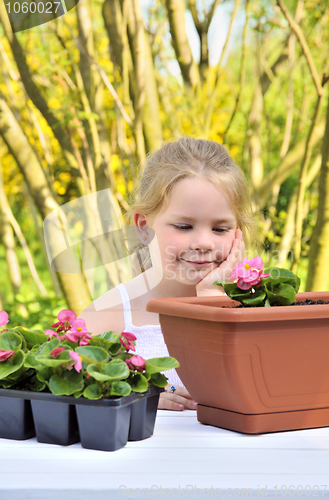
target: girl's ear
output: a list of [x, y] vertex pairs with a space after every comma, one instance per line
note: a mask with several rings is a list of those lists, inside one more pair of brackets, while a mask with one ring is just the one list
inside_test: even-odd
[[147, 219], [145, 215], [140, 213], [134, 212], [132, 216], [132, 218], [135, 228], [138, 237], [143, 244], [148, 244], [149, 242], [148, 228], [147, 223]]

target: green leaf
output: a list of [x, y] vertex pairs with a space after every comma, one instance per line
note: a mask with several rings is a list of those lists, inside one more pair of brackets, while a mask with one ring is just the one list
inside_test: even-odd
[[75, 372], [77, 371], [73, 369], [70, 371], [66, 371], [60, 376], [56, 374], [51, 377], [49, 381], [49, 388], [51, 392], [55, 395], [71, 395], [75, 392], [82, 390], [84, 386], [83, 378], [82, 373]]
[[94, 363], [103, 362], [107, 360], [109, 356], [107, 351], [104, 349], [100, 347], [95, 346], [91, 346], [87, 345], [89, 346], [84, 346], [76, 347], [75, 351], [78, 352], [82, 359], [83, 363], [87, 366]]
[[7, 380], [0, 380], [0, 387], [1, 387], [5, 389], [7, 389], [13, 387], [16, 383], [15, 381]]
[[84, 397], [92, 400], [96, 400], [101, 398], [102, 396], [102, 392], [100, 386], [97, 384], [95, 383], [90, 385], [84, 389], [83, 394]]
[[84, 391], [84, 389], [81, 389], [81, 390], [74, 392], [73, 395], [75, 398], [78, 398], [82, 396]]
[[17, 330], [25, 339], [27, 343], [28, 348], [30, 348], [36, 345], [45, 343], [48, 340], [48, 336], [42, 332], [27, 329], [22, 327], [18, 327]]
[[296, 293], [294, 288], [289, 284], [284, 283], [280, 283], [273, 288], [272, 291], [268, 290], [267, 295], [268, 299], [272, 305], [275, 304], [290, 305], [295, 301], [295, 297]]
[[[11, 374], [12, 374], [20, 369], [23, 364], [24, 360], [24, 355], [23, 351], [19, 350], [13, 355], [8, 360], [0, 362], [0, 379], [4, 379]], [[1, 336], [4, 335], [3, 333]], [[9, 349], [4, 349], [7, 350]]]
[[39, 392], [45, 389], [47, 386], [45, 382], [42, 382], [35, 376], [31, 378], [30, 387], [29, 385], [30, 390]]
[[246, 298], [243, 299], [243, 304], [247, 304], [246, 305], [255, 307], [259, 306], [263, 304], [265, 299], [266, 299], [266, 293], [263, 289], [263, 287], [259, 288], [256, 288], [256, 290], [250, 297]]
[[36, 361], [35, 356], [33, 353], [30, 352], [25, 355], [24, 366], [27, 368], [32, 368], [36, 370], [40, 370], [45, 366]]
[[55, 348], [59, 347], [60, 343], [60, 339], [56, 338], [53, 339], [44, 343], [38, 351], [38, 354], [46, 355], [51, 353]]
[[62, 352], [55, 358], [49, 355], [36, 355], [35, 358], [36, 361], [46, 366], [52, 367], [56, 367], [67, 364], [73, 362], [73, 359], [70, 357], [69, 350], [66, 350]]
[[39, 381], [44, 382], [48, 382], [50, 378], [53, 373], [53, 369], [52, 371], [51, 368], [46, 368], [46, 367], [36, 373], [36, 376]]
[[98, 365], [90, 365], [87, 367], [87, 371], [92, 377], [98, 381], [109, 381], [113, 382], [119, 380], [125, 379], [130, 375], [130, 371], [126, 363], [121, 360], [117, 359], [112, 361], [109, 363], [101, 363]]
[[119, 335], [113, 333], [115, 332], [112, 331], [106, 331], [108, 332], [103, 332], [100, 336], [100, 337], [110, 341], [113, 342], [117, 342], [119, 338]]
[[160, 373], [154, 373], [156, 374], [152, 374], [149, 380], [149, 385], [152, 385], [165, 388], [168, 383], [168, 380], [166, 376]]
[[131, 386], [132, 391], [137, 392], [143, 392], [147, 391], [148, 387], [148, 382], [146, 378], [145, 378], [143, 374], [138, 373], [133, 375], [132, 375], [131, 379], [128, 381]]
[[8, 332], [4, 332], [0, 334], [0, 350], [8, 351], [10, 350], [17, 351], [21, 348], [22, 344], [22, 339], [20, 335], [16, 333]]
[[131, 387], [127, 382], [119, 381], [118, 382], [114, 382], [111, 384], [110, 391], [110, 395], [113, 396], [120, 396], [124, 397], [128, 396], [131, 392], [132, 388]]
[[123, 346], [119, 343], [114, 343], [109, 347], [109, 351], [113, 356], [117, 355], [122, 347]]
[[146, 371], [150, 374], [156, 373], [169, 370], [176, 368], [180, 366], [178, 362], [175, 358], [169, 357], [162, 357], [160, 358], [154, 358], [147, 360], [146, 365]]
[[300, 279], [295, 274], [288, 270], [282, 268], [272, 267], [264, 270], [264, 273], [270, 273], [271, 275], [270, 277], [262, 279], [262, 283], [265, 284], [268, 289], [271, 290], [279, 284], [282, 283], [286, 283], [290, 285], [295, 291], [296, 294], [299, 290], [300, 284]]
[[119, 334], [118, 336], [117, 334], [112, 332], [112, 330], [107, 331], [109, 332], [104, 332], [97, 335], [93, 335], [93, 339], [102, 339], [109, 340], [112, 342], [117, 342], [119, 338]]
[[93, 337], [93, 338], [89, 340], [89, 346], [95, 346], [103, 348], [107, 350], [112, 346], [112, 342], [109, 341], [100, 337], [98, 338]]

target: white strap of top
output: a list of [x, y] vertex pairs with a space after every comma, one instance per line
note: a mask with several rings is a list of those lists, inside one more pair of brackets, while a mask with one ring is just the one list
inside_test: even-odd
[[120, 284], [115, 287], [118, 288], [118, 289], [120, 293], [122, 301], [123, 306], [124, 320], [125, 329], [126, 329], [128, 325], [132, 325], [132, 318], [130, 301], [128, 293], [125, 287], [121, 282]]

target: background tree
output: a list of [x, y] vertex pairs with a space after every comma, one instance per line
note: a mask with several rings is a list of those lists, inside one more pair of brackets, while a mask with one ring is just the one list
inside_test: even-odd
[[[44, 310], [45, 324], [63, 304], [78, 312], [96, 295], [105, 290], [92, 281], [86, 270], [76, 274], [55, 273], [47, 263], [41, 226], [43, 219], [59, 206], [108, 187], [113, 194], [114, 208], [121, 227], [146, 156], [164, 141], [186, 135], [214, 140], [224, 144], [247, 177], [256, 210], [261, 214], [260, 231], [264, 245], [263, 258], [268, 263], [295, 266], [302, 278], [302, 289], [327, 289], [329, 277], [321, 256], [327, 254], [328, 234], [325, 218], [327, 193], [326, 172], [326, 111], [323, 104], [328, 68], [329, 7], [325, 0], [174, 0], [141, 2], [137, 0], [80, 0], [76, 8], [45, 25], [13, 34], [3, 2], [0, 6], [0, 154], [3, 182], [1, 215], [0, 288], [2, 305], [23, 324], [42, 326], [35, 317], [38, 310]], [[105, 266], [104, 287], [113, 287], [125, 277], [124, 265]], [[83, 251], [97, 252], [104, 263], [104, 241], [101, 237], [95, 245]], [[87, 223], [90, 227], [102, 224], [95, 206]]]

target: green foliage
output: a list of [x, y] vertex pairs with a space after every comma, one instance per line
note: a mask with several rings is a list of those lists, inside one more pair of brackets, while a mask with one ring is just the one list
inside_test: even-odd
[[213, 283], [223, 287], [226, 294], [233, 300], [241, 302], [244, 306], [253, 307], [268, 307], [278, 305], [289, 305], [293, 303], [300, 286], [300, 279], [295, 274], [288, 270], [276, 267], [272, 267], [264, 270], [264, 274], [270, 274], [270, 276], [262, 278], [260, 283], [248, 289], [242, 289], [235, 283], [221, 283], [217, 281]]
[[[101, 340], [106, 343], [102, 347], [92, 345], [93, 339], [90, 339], [90, 345], [79, 346], [77, 342], [67, 341], [64, 336], [49, 339], [45, 334], [19, 327], [0, 332], [0, 377], [0, 387], [38, 391], [49, 391], [56, 395], [71, 395], [93, 399], [128, 396], [131, 392], [145, 392], [151, 385], [165, 387], [168, 379], [159, 372], [180, 366], [174, 358], [154, 358], [148, 361], [138, 358], [139, 364], [136, 369], [131, 361], [129, 365], [125, 361], [136, 356], [126, 351], [121, 353], [111, 347], [117, 346], [119, 336], [109, 332], [96, 336], [94, 340]], [[124, 347], [119, 343], [122, 352]]]

